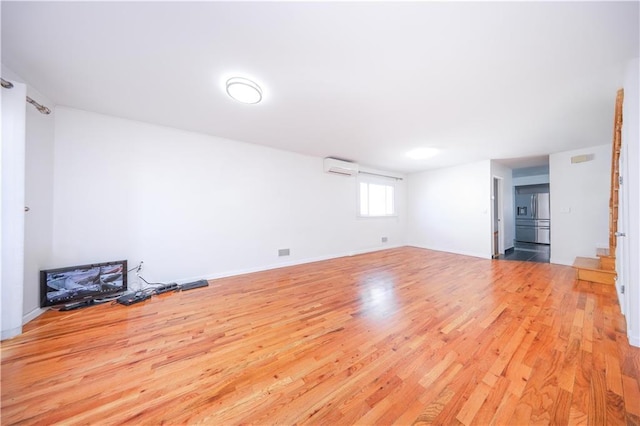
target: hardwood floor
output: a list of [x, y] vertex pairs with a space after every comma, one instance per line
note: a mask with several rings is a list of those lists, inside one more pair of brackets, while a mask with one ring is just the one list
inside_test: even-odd
[[1, 424], [115, 424], [303, 424], [504, 424], [640, 424], [640, 349], [629, 347], [613, 286], [575, 281], [573, 268], [541, 263], [486, 260], [408, 247], [211, 281], [210, 287], [182, 293], [168, 293], [129, 307], [107, 304], [70, 312], [50, 311], [29, 323], [20, 337], [2, 342]]

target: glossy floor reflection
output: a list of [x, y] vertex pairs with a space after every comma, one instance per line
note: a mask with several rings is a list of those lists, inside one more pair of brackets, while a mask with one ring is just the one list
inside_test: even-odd
[[628, 345], [625, 319], [620, 312], [615, 286], [575, 280], [575, 271], [570, 266], [524, 262], [495, 261], [411, 247], [402, 247], [211, 280], [209, 286], [191, 291], [169, 292], [130, 306], [105, 303], [75, 312], [48, 311], [24, 325], [22, 335], [2, 341], [0, 387], [1, 425], [67, 424], [342, 425], [640, 425], [640, 349]]
[[514, 248], [505, 254], [498, 257], [499, 260], [510, 260], [525, 261], [543, 263], [550, 263], [550, 246], [545, 244], [526, 243], [520, 242], [516, 242]]

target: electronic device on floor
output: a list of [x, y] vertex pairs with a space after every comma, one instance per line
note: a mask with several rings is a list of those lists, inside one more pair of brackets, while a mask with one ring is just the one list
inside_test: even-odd
[[179, 289], [179, 285], [175, 283], [171, 283], [169, 284], [163, 284], [158, 286], [154, 288], [154, 294], [162, 294], [171, 291], [176, 291]]
[[94, 305], [95, 300], [111, 297], [127, 291], [127, 260], [121, 260], [107, 262], [50, 269], [40, 271], [40, 307], [61, 307], [61, 310], [71, 310]]
[[199, 288], [208, 286], [209, 284], [207, 280], [201, 279], [203, 280], [200, 280], [189, 283], [182, 284], [178, 285], [178, 289], [182, 291], [184, 291]]
[[129, 293], [119, 297], [116, 301], [121, 304], [129, 306], [130, 305], [141, 302], [150, 298], [152, 294], [142, 291], [138, 291], [133, 293]]

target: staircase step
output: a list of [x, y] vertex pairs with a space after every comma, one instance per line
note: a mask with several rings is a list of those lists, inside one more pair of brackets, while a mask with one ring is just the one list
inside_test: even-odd
[[576, 257], [572, 267], [588, 270], [600, 270], [600, 261], [598, 258]]
[[580, 280], [606, 284], [615, 284], [615, 280], [616, 274], [615, 270], [611, 270], [603, 269], [599, 258], [576, 257], [573, 266], [576, 271], [576, 278]]
[[596, 252], [597, 255], [600, 260], [600, 265], [601, 269], [608, 270], [615, 270], [616, 264], [616, 259], [615, 255], [610, 255], [610, 248], [598, 248]]
[[616, 263], [616, 261], [615, 256], [603, 256], [601, 257], [600, 258], [600, 269], [601, 269], [609, 271], [615, 271]]

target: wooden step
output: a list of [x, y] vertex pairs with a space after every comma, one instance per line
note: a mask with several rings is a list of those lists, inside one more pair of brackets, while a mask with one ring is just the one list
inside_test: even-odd
[[580, 280], [606, 284], [615, 284], [615, 280], [616, 274], [615, 270], [611, 270], [603, 269], [599, 258], [576, 257], [573, 266], [576, 271], [576, 279]]
[[610, 248], [598, 248], [596, 252], [597, 255], [600, 260], [600, 265], [601, 269], [614, 271], [616, 267], [616, 259], [615, 255], [610, 255]]

